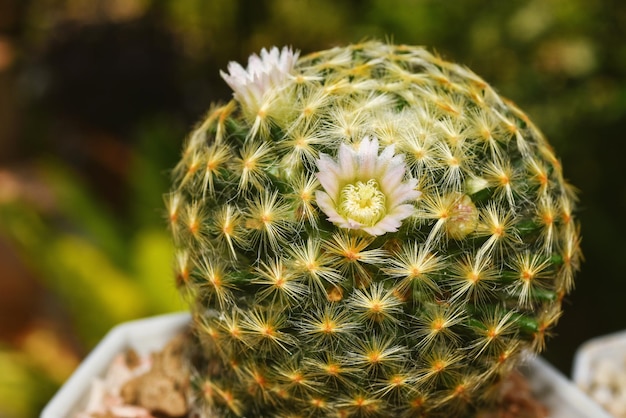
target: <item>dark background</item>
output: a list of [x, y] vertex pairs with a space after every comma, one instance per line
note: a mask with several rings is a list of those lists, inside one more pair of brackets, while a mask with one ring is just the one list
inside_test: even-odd
[[170, 272], [172, 250], [164, 223], [161, 196], [168, 188], [168, 170], [176, 163], [183, 138], [214, 101], [228, 100], [231, 93], [218, 74], [232, 59], [243, 63], [262, 47], [290, 45], [304, 53], [364, 39], [380, 39], [427, 46], [447, 59], [465, 64], [524, 109], [547, 136], [564, 164], [566, 177], [580, 189], [579, 213], [586, 261], [544, 356], [568, 375], [576, 348], [589, 338], [626, 327], [626, 146], [626, 2], [619, 0], [445, 1], [429, 0], [251, 0], [0, 0], [0, 371], [0, 418], [36, 416], [52, 394], [110, 327], [121, 321], [185, 308], [175, 291]]

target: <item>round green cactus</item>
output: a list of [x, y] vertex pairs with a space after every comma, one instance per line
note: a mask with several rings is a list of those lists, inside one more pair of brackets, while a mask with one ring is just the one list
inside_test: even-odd
[[213, 108], [188, 138], [179, 164], [174, 171], [174, 186], [166, 198], [170, 225], [177, 249], [176, 277], [179, 288], [190, 300], [199, 352], [195, 365], [197, 404], [207, 415], [247, 417], [378, 416], [465, 416], [494, 401], [494, 388], [526, 352], [542, 350], [547, 335], [560, 316], [562, 298], [570, 291], [580, 259], [579, 229], [573, 215], [575, 194], [563, 178], [561, 165], [541, 133], [518, 107], [498, 96], [487, 83], [466, 68], [445, 61], [422, 48], [371, 42], [299, 56], [290, 49], [272, 49], [251, 57], [247, 69], [233, 62], [222, 76], [235, 92], [233, 102]]

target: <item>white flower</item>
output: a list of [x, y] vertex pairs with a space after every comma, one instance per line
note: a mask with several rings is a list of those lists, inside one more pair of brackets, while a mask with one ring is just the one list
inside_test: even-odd
[[316, 175], [325, 191], [316, 191], [317, 206], [328, 216], [328, 220], [342, 228], [359, 229], [375, 236], [397, 231], [403, 220], [412, 214], [415, 209], [414, 205], [405, 202], [417, 199], [422, 193], [416, 190], [417, 180], [412, 177], [403, 183], [406, 168], [403, 155], [394, 155], [394, 145], [387, 146], [378, 156], [379, 140], [365, 137], [356, 149], [344, 143], [340, 145], [337, 162], [326, 154], [320, 154], [317, 164], [319, 171]]
[[253, 53], [249, 58], [248, 66], [245, 70], [239, 63], [231, 62], [227, 65], [230, 74], [220, 71], [222, 77], [234, 92], [234, 96], [246, 110], [255, 115], [261, 107], [264, 95], [271, 89], [281, 89], [289, 80], [291, 74], [300, 52], [293, 52], [292, 48], [284, 47], [281, 52], [277, 47], [272, 47], [269, 52], [263, 48], [259, 56]]

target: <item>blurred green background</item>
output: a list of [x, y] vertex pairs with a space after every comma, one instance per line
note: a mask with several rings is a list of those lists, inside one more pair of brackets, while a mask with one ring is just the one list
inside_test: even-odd
[[425, 0], [0, 0], [0, 418], [36, 416], [52, 394], [108, 329], [120, 321], [183, 309], [170, 274], [172, 251], [164, 221], [161, 197], [168, 187], [168, 171], [177, 161], [182, 139], [213, 101], [230, 99], [230, 91], [218, 75], [231, 59], [246, 63], [248, 54], [273, 45], [290, 45], [304, 53], [341, 44], [374, 38], [428, 46], [445, 58], [465, 64], [525, 110], [547, 135], [563, 162], [567, 178], [580, 189], [585, 262], [574, 293], [566, 299], [565, 313], [544, 356], [567, 374], [576, 348], [586, 339], [626, 327], [626, 2], [619, 0], [443, 1]]

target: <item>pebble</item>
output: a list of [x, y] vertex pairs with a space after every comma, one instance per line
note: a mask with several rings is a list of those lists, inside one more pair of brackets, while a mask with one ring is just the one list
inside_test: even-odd
[[176, 418], [186, 416], [189, 408], [187, 397], [189, 381], [188, 371], [183, 360], [182, 352], [186, 336], [182, 334], [171, 340], [161, 352], [146, 356], [140, 356], [132, 350], [117, 356], [111, 363], [104, 377], [93, 381], [85, 410], [78, 413], [74, 418], [148, 418], [163, 417]]
[[616, 418], [626, 418], [626, 357], [622, 359], [621, 365], [615, 358], [605, 357], [597, 361], [594, 365], [591, 381], [585, 389], [593, 399], [612, 415]]

